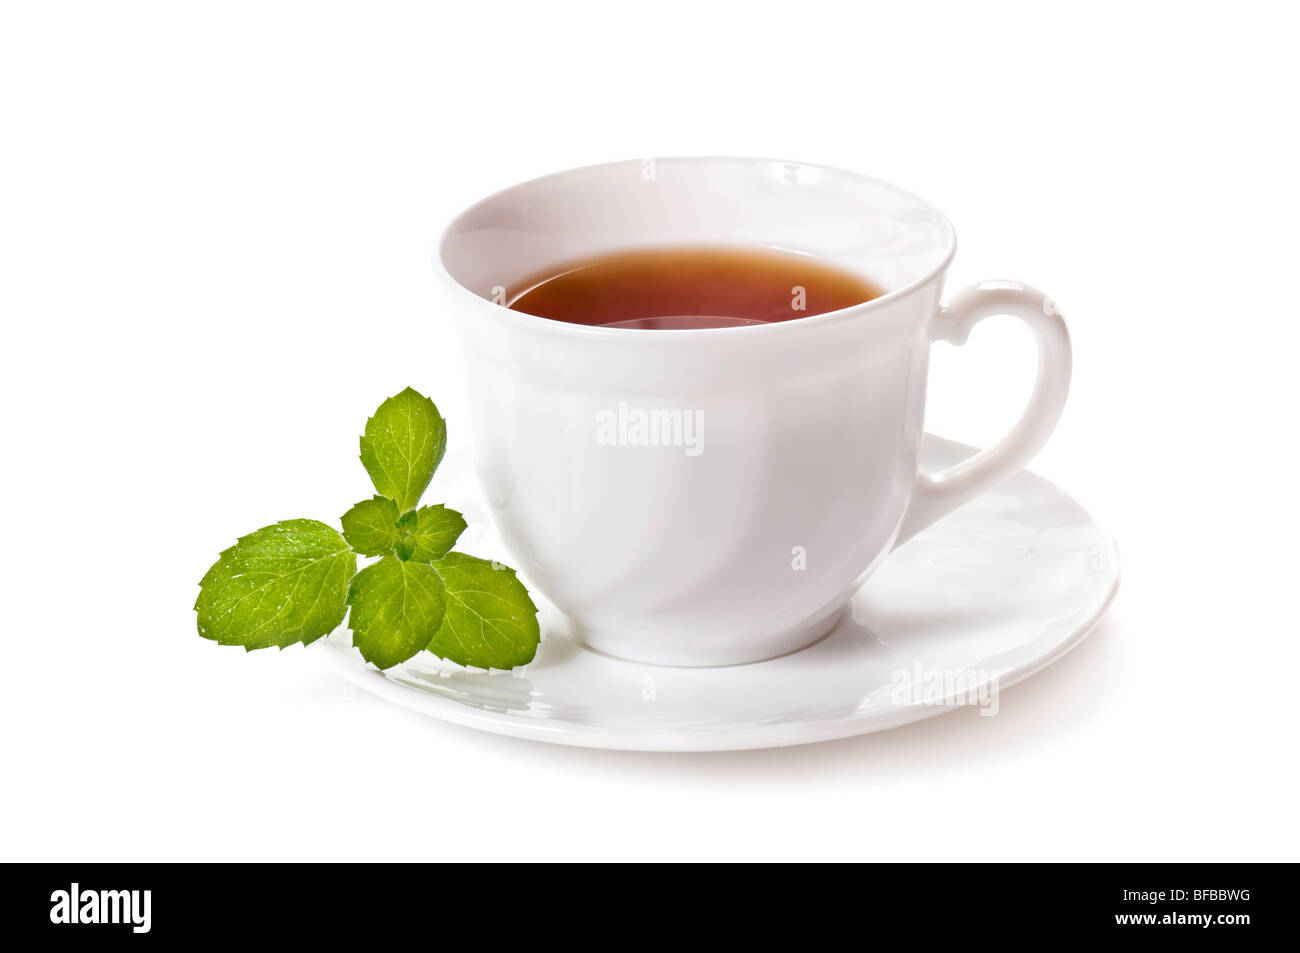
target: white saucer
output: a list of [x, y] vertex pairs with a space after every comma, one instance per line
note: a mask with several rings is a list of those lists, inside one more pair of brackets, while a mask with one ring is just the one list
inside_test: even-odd
[[[747, 749], [817, 742], [891, 728], [950, 710], [955, 704], [996, 702], [996, 690], [1026, 678], [1062, 656], [1093, 629], [1116, 592], [1119, 574], [1114, 542], [1086, 511], [1056, 486], [1026, 471], [928, 528], [888, 557], [853, 599], [850, 612], [825, 639], [803, 650], [771, 661], [719, 668], [669, 668], [622, 661], [585, 649], [566, 636], [564, 618], [536, 593], [544, 640], [533, 663], [511, 672], [469, 670], [425, 654], [383, 673], [373, 668], [352, 648], [346, 627], [321, 640], [316, 653], [344, 678], [389, 701], [442, 720], [507, 735], [578, 746], [633, 750], [692, 751]], [[459, 547], [478, 556], [511, 560], [493, 533], [464, 454], [441, 469], [432, 493], [465, 512], [478, 538], [463, 539]], [[973, 453], [974, 449], [927, 434], [922, 451], [922, 469], [945, 467]]]

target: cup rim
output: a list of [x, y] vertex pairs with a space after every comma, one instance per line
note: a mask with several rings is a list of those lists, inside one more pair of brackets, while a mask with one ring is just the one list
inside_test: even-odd
[[856, 305], [785, 321], [714, 328], [678, 329], [647, 329], [578, 324], [517, 311], [490, 302], [467, 287], [449, 273], [444, 261], [445, 247], [457, 222], [477, 209], [511, 192], [551, 180], [577, 175], [612, 166], [640, 163], [643, 159], [624, 159], [589, 164], [542, 175], [504, 187], [480, 199], [453, 215], [440, 230], [433, 254], [433, 267], [440, 279], [457, 292], [492, 308], [507, 324], [589, 339], [629, 340], [628, 335], [645, 342], [649, 334], [657, 341], [700, 341], [720, 335], [780, 335], [853, 320], [889, 306], [927, 285], [947, 270], [956, 253], [957, 241], [955, 228], [945, 214], [923, 197], [886, 180], [838, 167], [795, 160], [729, 155], [680, 155], [655, 157], [654, 162], [728, 162], [796, 166], [847, 177], [892, 191], [924, 206], [935, 214], [944, 227], [947, 246], [937, 264], [920, 277], [902, 287]]

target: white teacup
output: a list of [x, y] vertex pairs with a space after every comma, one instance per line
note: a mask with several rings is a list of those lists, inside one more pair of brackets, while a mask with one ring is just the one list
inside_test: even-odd
[[[649, 663], [696, 666], [742, 663], [778, 656], [814, 642], [833, 626], [855, 590], [893, 547], [1022, 468], [1047, 439], [1063, 408], [1072, 369], [1066, 325], [1048, 298], [1024, 284], [983, 282], [940, 304], [944, 276], [955, 250], [955, 232], [941, 212], [899, 188], [852, 172], [784, 161], [704, 157], [617, 162], [559, 173], [506, 189], [474, 205], [451, 223], [440, 242], [435, 264], [448, 286], [467, 364], [476, 465], [500, 530], [524, 575], [570, 617], [580, 638], [598, 651]], [[698, 330], [650, 330], [583, 326], [532, 316], [502, 307], [504, 290], [558, 265], [622, 249], [709, 246], [786, 249], [863, 276], [888, 293], [854, 307], [778, 323]], [[917, 473], [930, 345], [937, 338], [961, 344], [974, 324], [989, 315], [1015, 315], [1032, 328], [1038, 342], [1038, 381], [1024, 416], [1000, 443], [939, 474]]]

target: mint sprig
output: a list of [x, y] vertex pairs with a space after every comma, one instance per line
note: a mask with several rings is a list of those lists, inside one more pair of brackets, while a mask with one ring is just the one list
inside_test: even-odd
[[[536, 606], [513, 570], [451, 549], [467, 525], [461, 513], [441, 505], [417, 507], [446, 450], [446, 424], [432, 401], [409, 388], [383, 402], [367, 423], [361, 441], [361, 459], [379, 494], [352, 507], [341, 517], [342, 534], [322, 522], [304, 519], [279, 522], [243, 537], [223, 553], [203, 577], [196, 606], [199, 635], [222, 644], [242, 645], [246, 650], [311, 642], [336, 629], [347, 614], [354, 644], [366, 660], [384, 669], [405, 661], [424, 650], [467, 666], [504, 669], [529, 663], [541, 639]], [[357, 555], [380, 558], [357, 573]]]

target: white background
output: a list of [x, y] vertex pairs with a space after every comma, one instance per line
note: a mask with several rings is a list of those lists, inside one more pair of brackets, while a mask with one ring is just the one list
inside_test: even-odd
[[[3, 668], [0, 672], [0, 857], [7, 859], [499, 858], [1300, 859], [1295, 809], [1298, 662], [1295, 422], [1300, 335], [1292, 278], [1298, 261], [1295, 28], [1272, 5], [1094, 4], [1070, 14], [1043, 4], [692, 3], [6, 3], [0, 11], [0, 317], [3, 321]], [[200, 640], [191, 608], [200, 576], [235, 536], [282, 517], [333, 518], [369, 492], [355, 440], [374, 405], [409, 383], [433, 395], [455, 428], [464, 416], [457, 354], [428, 263], [439, 224], [481, 195], [541, 173], [609, 159], [703, 153], [779, 156], [862, 170], [922, 193], [949, 215], [962, 238], [949, 289], [985, 277], [1021, 278], [1053, 295], [1075, 333], [1076, 376], [1069, 408], [1034, 469], [1068, 488], [1118, 536], [1125, 577], [1111, 614], [1088, 641], [1050, 670], [1004, 693], [998, 718], [963, 711], [883, 734], [803, 748], [703, 756], [606, 753], [539, 745], [427, 721], [353, 691], [304, 649], [248, 654]], [[966, 349], [935, 349], [928, 429], [981, 445], [997, 437], [1025, 400], [1033, 373], [1030, 341], [1012, 322], [985, 322]]]

